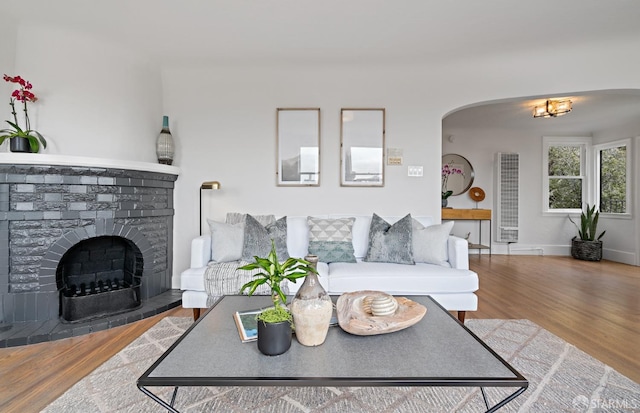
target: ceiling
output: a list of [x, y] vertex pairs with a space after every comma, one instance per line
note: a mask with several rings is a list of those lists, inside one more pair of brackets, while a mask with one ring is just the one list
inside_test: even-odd
[[553, 118], [533, 118], [533, 107], [544, 104], [547, 97], [535, 99], [527, 98], [496, 102], [489, 102], [466, 108], [461, 109], [447, 116], [442, 124], [445, 131], [450, 128], [503, 129], [538, 131], [542, 134], [556, 134], [561, 135], [568, 134], [590, 136], [597, 132], [610, 129], [618, 125], [628, 124], [640, 121], [640, 90], [610, 90], [559, 96], [554, 98], [570, 99], [572, 103], [572, 111], [564, 116]]
[[[29, 0], [12, 1], [0, 0], [0, 25], [8, 18], [29, 24], [60, 27], [119, 44], [163, 64], [182, 63], [246, 64], [427, 63], [436, 61], [462, 59], [558, 46], [566, 47], [593, 42], [640, 38], [640, 0], [539, 0], [532, 2], [505, 0], [184, 0]], [[621, 117], [638, 116], [640, 98], [636, 92], [623, 92], [573, 95], [574, 109], [568, 116], [552, 119], [532, 119], [530, 112], [537, 100], [513, 101], [477, 106], [454, 113], [447, 119], [461, 125], [513, 127], [539, 127], [553, 122], [559, 134], [565, 129], [573, 133], [593, 131], [593, 125], [620, 121]]]
[[35, 24], [61, 27], [118, 42], [166, 63], [180, 61], [317, 63], [322, 62], [429, 62], [435, 59], [458, 59], [490, 54], [549, 47], [558, 42], [565, 48], [574, 44], [618, 38], [640, 37], [640, 2], [633, 0], [538, 0], [529, 2], [508, 0], [169, 0], [27, 0], [14, 1], [0, 0], [0, 15]]

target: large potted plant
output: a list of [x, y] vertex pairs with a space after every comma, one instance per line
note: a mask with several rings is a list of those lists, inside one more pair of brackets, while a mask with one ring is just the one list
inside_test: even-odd
[[[13, 116], [13, 121], [7, 120], [6, 122], [12, 127], [0, 130], [0, 145], [8, 138], [10, 141], [10, 150], [13, 152], [31, 152], [35, 153], [39, 152], [40, 144], [46, 149], [46, 141], [42, 135], [37, 131], [31, 129], [30, 120], [28, 114], [27, 102], [36, 102], [37, 98], [31, 90], [32, 84], [19, 76], [12, 77], [5, 74], [3, 78], [5, 81], [19, 85], [19, 88], [12, 92], [10, 100], [11, 112]], [[16, 101], [21, 102], [23, 107], [25, 127], [21, 128], [19, 123], [15, 105]]]
[[581, 212], [580, 227], [569, 216], [569, 220], [575, 225], [578, 230], [579, 236], [572, 239], [571, 254], [573, 258], [590, 261], [600, 261], [602, 258], [602, 243], [601, 239], [606, 231], [603, 231], [596, 237], [599, 214], [594, 204], [591, 208], [587, 203], [586, 210]]
[[258, 349], [264, 354], [272, 356], [282, 354], [290, 348], [292, 336], [293, 318], [286, 306], [286, 297], [280, 286], [282, 281], [287, 280], [294, 282], [298, 279], [304, 277], [308, 272], [317, 273], [316, 269], [306, 260], [294, 258], [288, 258], [285, 262], [279, 263], [274, 242], [272, 240], [272, 249], [266, 258], [254, 256], [255, 262], [239, 267], [238, 270], [263, 270], [253, 275], [253, 280], [248, 282], [241, 287], [241, 294], [248, 289], [248, 295], [252, 295], [260, 285], [266, 285], [270, 287], [273, 306], [264, 310], [257, 315], [258, 325], [258, 337], [257, 341]]

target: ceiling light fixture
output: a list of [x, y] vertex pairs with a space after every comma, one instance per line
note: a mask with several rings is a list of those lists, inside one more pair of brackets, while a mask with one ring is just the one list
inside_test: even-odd
[[533, 112], [533, 117], [538, 118], [542, 117], [545, 118], [556, 117], [561, 116], [566, 114], [572, 110], [572, 104], [571, 100], [547, 100], [544, 105], [539, 106], [535, 106]]

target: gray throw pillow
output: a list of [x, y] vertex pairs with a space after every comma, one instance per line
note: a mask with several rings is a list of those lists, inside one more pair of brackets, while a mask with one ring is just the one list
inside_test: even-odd
[[367, 253], [363, 261], [371, 262], [384, 262], [414, 265], [412, 238], [412, 219], [410, 213], [392, 225], [374, 213], [371, 221], [369, 233], [369, 244]]
[[[226, 223], [231, 224], [241, 223], [244, 226], [245, 221], [248, 214], [244, 213], [233, 212], [229, 212], [226, 216]], [[266, 226], [275, 223], [276, 220], [275, 215], [252, 215], [252, 217], [258, 221], [261, 225]]]
[[224, 262], [236, 261], [241, 258], [244, 244], [243, 239], [244, 227], [244, 223], [230, 224], [215, 221], [207, 219], [210, 228], [212, 241], [211, 243], [212, 255], [212, 260], [219, 263]]
[[356, 218], [340, 218], [336, 219], [307, 217], [307, 223], [309, 227], [309, 253], [318, 256], [319, 261], [327, 263], [336, 262], [356, 262], [352, 240], [352, 228]]
[[262, 258], [266, 258], [271, 250], [272, 240], [275, 240], [276, 252], [278, 257], [278, 261], [282, 262], [289, 258], [287, 247], [287, 226], [286, 217], [282, 217], [273, 223], [266, 226], [261, 225], [253, 216], [247, 214], [245, 222], [244, 233], [244, 240], [242, 258], [244, 260], [254, 262], [254, 255]]

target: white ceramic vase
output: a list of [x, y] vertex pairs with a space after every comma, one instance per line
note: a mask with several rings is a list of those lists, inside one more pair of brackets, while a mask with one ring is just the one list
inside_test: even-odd
[[[333, 310], [333, 305], [330, 297], [320, 283], [316, 273], [307, 273], [303, 283], [292, 302], [291, 307], [291, 312], [293, 316], [296, 339], [302, 344], [306, 346], [317, 346], [324, 343], [328, 331]], [[318, 257], [313, 255], [309, 255], [304, 258], [315, 268], [317, 265]]]

